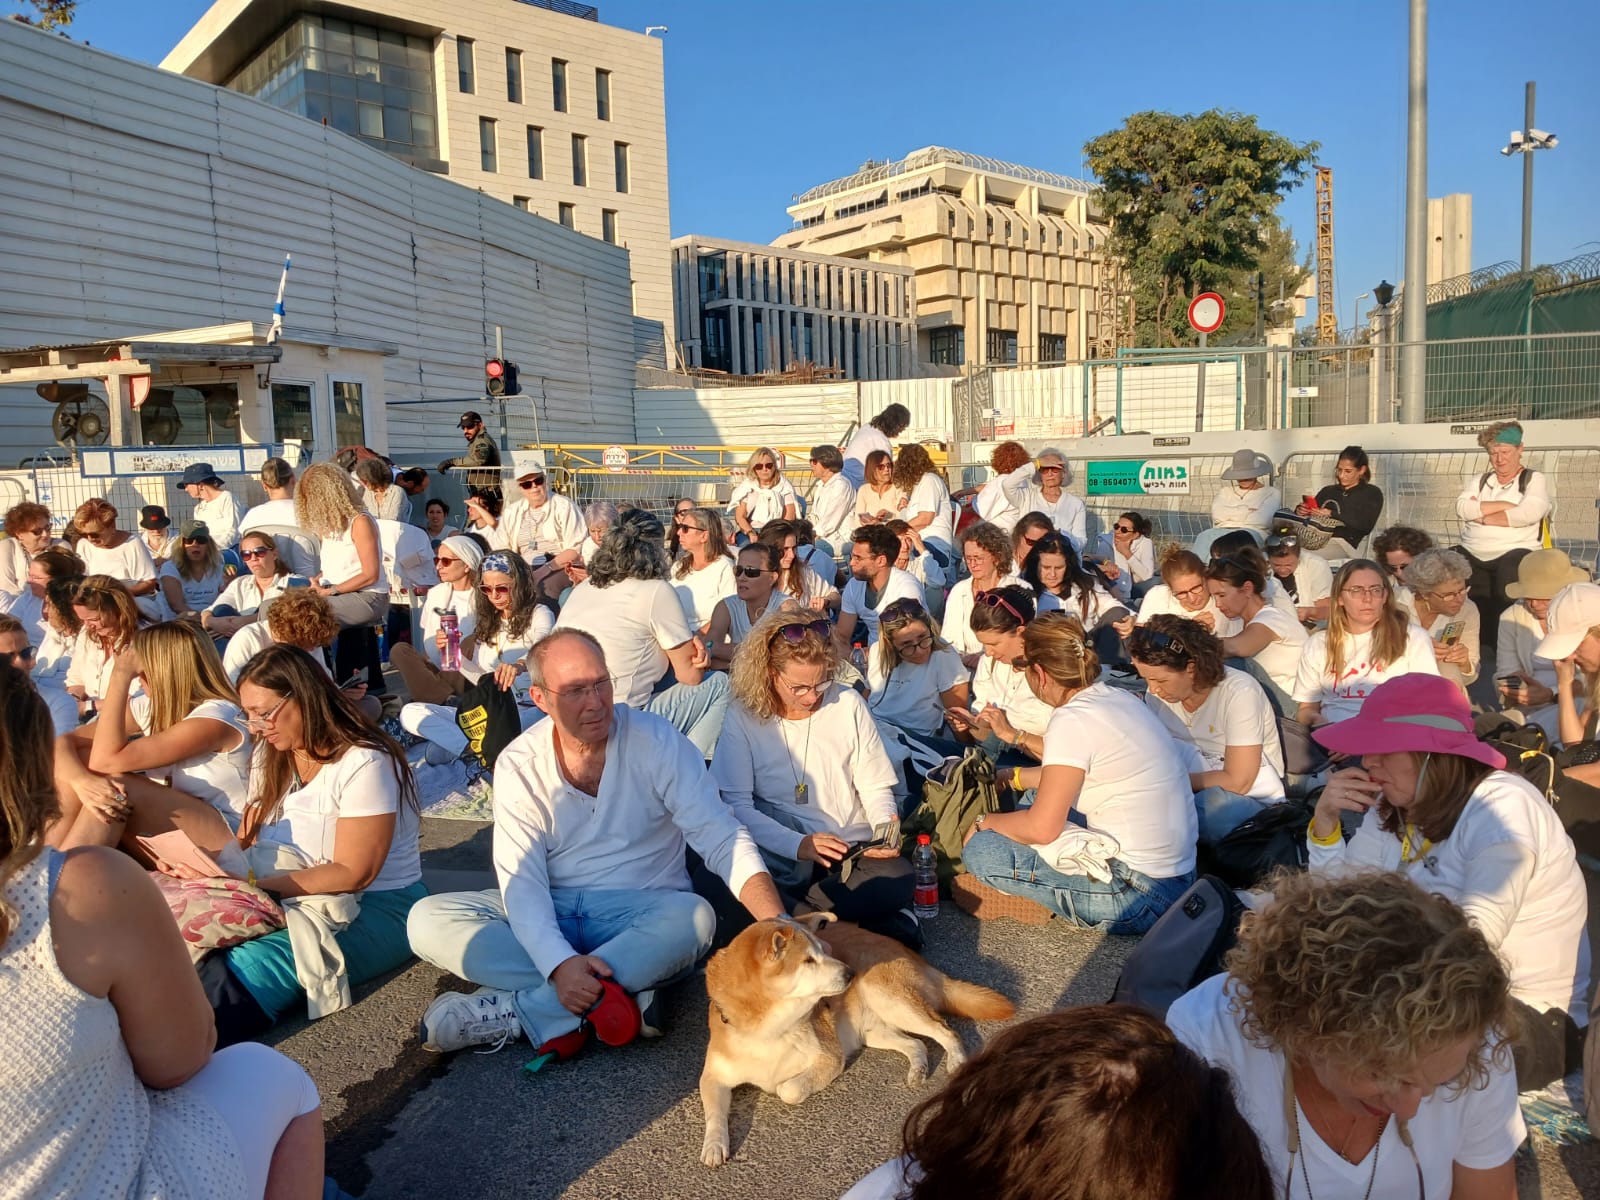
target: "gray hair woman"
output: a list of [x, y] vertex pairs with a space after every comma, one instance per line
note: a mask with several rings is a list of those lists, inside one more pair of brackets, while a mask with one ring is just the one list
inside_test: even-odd
[[1081, 553], [1087, 541], [1087, 514], [1083, 502], [1065, 489], [1070, 480], [1070, 473], [1066, 453], [1055, 447], [1046, 447], [1033, 458], [1001, 478], [1001, 492], [1022, 514], [1041, 513], [1048, 517], [1056, 529], [1071, 540], [1075, 549]]
[[[587, 534], [578, 550], [578, 558], [565, 567], [565, 574], [573, 587], [588, 577], [588, 561], [596, 552], [605, 534], [617, 522], [619, 510], [616, 505], [608, 501], [595, 501], [584, 507], [583, 514]], [[557, 603], [558, 608], [565, 603], [570, 592], [570, 587], [559, 596]]]
[[1472, 567], [1463, 555], [1453, 550], [1433, 548], [1418, 554], [1400, 574], [1411, 595], [1400, 598], [1433, 642], [1440, 673], [1465, 690], [1478, 676], [1481, 659], [1479, 609], [1467, 596]]

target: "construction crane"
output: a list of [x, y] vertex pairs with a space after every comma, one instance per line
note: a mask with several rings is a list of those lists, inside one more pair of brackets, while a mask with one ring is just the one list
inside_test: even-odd
[[1331, 167], [1317, 166], [1315, 170], [1316, 177], [1317, 317], [1316, 327], [1318, 343], [1334, 345], [1338, 342], [1339, 326], [1335, 302], [1333, 224], [1333, 175]]

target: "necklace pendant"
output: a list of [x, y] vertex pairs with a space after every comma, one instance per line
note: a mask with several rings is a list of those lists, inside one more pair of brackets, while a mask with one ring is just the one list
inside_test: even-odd
[[804, 805], [808, 803], [808, 783], [803, 781], [796, 783], [794, 790], [794, 797], [796, 805]]

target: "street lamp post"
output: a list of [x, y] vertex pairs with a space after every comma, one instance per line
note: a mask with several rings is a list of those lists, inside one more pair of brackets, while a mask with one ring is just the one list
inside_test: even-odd
[[1356, 299], [1354, 304], [1353, 319], [1353, 343], [1359, 340], [1360, 318], [1360, 302], [1371, 297], [1371, 293], [1362, 293]]
[[[1379, 422], [1387, 392], [1385, 387], [1387, 362], [1385, 347], [1389, 321], [1389, 306], [1394, 297], [1395, 286], [1384, 280], [1372, 288], [1372, 297], [1379, 306], [1378, 320], [1373, 360], [1373, 381], [1369, 393], [1369, 423], [1375, 424]], [[1388, 418], [1392, 420], [1394, 415], [1391, 402]]]
[[1525, 120], [1523, 130], [1511, 131], [1509, 144], [1500, 152], [1507, 157], [1521, 153], [1523, 160], [1523, 183], [1521, 249], [1521, 270], [1524, 275], [1531, 271], [1532, 214], [1533, 204], [1533, 155], [1535, 151], [1555, 148], [1558, 143], [1556, 135], [1534, 128], [1536, 82], [1530, 81], [1525, 84]]

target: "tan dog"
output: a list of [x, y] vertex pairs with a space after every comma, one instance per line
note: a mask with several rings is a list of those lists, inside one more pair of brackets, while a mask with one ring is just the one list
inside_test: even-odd
[[700, 1082], [706, 1125], [701, 1162], [714, 1168], [729, 1157], [727, 1119], [733, 1088], [751, 1083], [793, 1105], [801, 1102], [828, 1085], [863, 1046], [899, 1051], [909, 1060], [908, 1085], [917, 1086], [928, 1077], [928, 1055], [920, 1035], [944, 1048], [946, 1071], [954, 1071], [966, 1058], [960, 1041], [940, 1013], [993, 1021], [1012, 1017], [1015, 1006], [996, 991], [945, 976], [900, 943], [845, 922], [828, 929], [826, 946], [815, 932], [835, 917], [821, 912], [798, 919], [765, 920], [749, 927], [707, 965], [710, 1041]]

